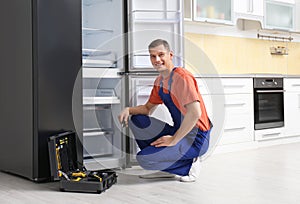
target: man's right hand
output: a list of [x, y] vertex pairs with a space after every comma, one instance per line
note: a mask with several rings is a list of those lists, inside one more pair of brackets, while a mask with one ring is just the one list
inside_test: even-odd
[[118, 117], [119, 121], [122, 125], [124, 128], [124, 126], [128, 127], [128, 119], [130, 114], [129, 111], [129, 107], [127, 107], [123, 109]]

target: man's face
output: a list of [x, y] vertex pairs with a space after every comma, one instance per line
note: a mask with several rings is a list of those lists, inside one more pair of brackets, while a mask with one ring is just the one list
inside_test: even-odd
[[162, 72], [173, 68], [172, 57], [173, 59], [173, 54], [172, 52], [167, 50], [163, 45], [159, 45], [159, 46], [152, 48], [149, 51], [150, 55], [150, 59], [153, 66], [158, 72]]

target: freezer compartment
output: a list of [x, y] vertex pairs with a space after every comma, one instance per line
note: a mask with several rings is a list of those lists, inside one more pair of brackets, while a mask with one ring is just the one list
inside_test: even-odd
[[84, 148], [83, 154], [84, 158], [96, 157], [112, 155], [113, 153], [113, 133], [111, 132], [85, 132], [83, 135], [83, 145], [84, 143], [83, 150]]

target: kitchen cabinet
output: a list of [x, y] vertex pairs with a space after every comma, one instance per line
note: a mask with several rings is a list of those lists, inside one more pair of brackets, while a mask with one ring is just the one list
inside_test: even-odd
[[[252, 79], [250, 78], [197, 78], [197, 82], [208, 112], [208, 114], [213, 123], [217, 122], [212, 132], [212, 139], [217, 140], [218, 145], [225, 145], [245, 142], [249, 142], [254, 140], [253, 126], [254, 122], [253, 115], [253, 96]], [[217, 135], [214, 131], [222, 126], [222, 129]], [[217, 121], [222, 117], [224, 121]]]
[[234, 9], [235, 19], [239, 19], [239, 18], [243, 19], [252, 20], [257, 20], [263, 23], [264, 3], [264, 1], [260, 0], [235, 0], [234, 3]]
[[295, 5], [295, 30], [298, 32], [300, 32], [300, 0], [296, 0]]
[[269, 0], [265, 1], [265, 7], [264, 11], [265, 17], [264, 24], [264, 28], [269, 29], [276, 29], [290, 31], [294, 31], [295, 29], [295, 4], [291, 1], [283, 1], [285, 2], [279, 1], [274, 1]]
[[209, 22], [214, 23], [233, 24], [233, 17], [232, 12], [233, 8], [233, 4], [232, 0], [194, 0], [193, 4], [194, 10], [193, 17], [195, 21]]
[[284, 88], [286, 91], [284, 95], [284, 105], [285, 131], [285, 135], [288, 136], [299, 136], [300, 134], [299, 124], [300, 112], [300, 78], [285, 78], [284, 81]]
[[193, 19], [193, 0], [185, 0], [183, 1], [184, 3], [183, 5], [184, 9], [183, 11], [184, 15], [184, 20], [188, 21], [192, 21]]

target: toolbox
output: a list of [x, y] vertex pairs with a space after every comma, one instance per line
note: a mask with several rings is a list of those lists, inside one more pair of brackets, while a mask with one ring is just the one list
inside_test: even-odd
[[51, 180], [55, 181], [59, 180], [60, 186], [60, 191], [81, 192], [100, 193], [111, 187], [111, 186], [117, 182], [117, 177], [116, 172], [110, 169], [91, 171], [86, 170], [84, 166], [78, 162], [77, 158], [76, 141], [76, 133], [72, 131], [68, 131], [49, 137], [48, 140], [49, 156], [50, 162]]

